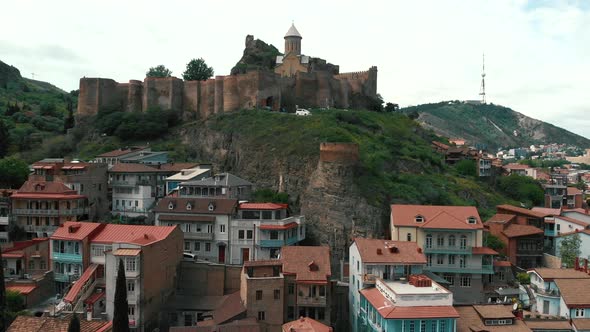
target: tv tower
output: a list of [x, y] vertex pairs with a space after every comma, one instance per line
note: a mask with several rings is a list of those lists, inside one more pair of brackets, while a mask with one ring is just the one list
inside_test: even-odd
[[479, 95], [481, 96], [481, 102], [482, 104], [486, 104], [485, 82], [485, 75], [486, 77], [485, 70], [485, 54], [483, 54], [482, 57], [482, 71], [481, 75], [482, 77], [480, 91]]

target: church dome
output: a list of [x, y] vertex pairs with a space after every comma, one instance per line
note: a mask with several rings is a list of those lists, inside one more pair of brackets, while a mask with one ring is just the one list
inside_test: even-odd
[[297, 37], [302, 38], [302, 37], [294, 25], [294, 22], [291, 27], [289, 29], [285, 36], [285, 38], [290, 37]]

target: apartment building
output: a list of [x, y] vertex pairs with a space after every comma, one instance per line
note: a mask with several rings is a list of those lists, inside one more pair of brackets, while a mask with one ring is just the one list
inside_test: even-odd
[[155, 217], [155, 224], [159, 226], [174, 226], [179, 225], [184, 237], [183, 251], [195, 254], [197, 258], [219, 263], [227, 263], [227, 258], [231, 257], [230, 233], [231, 229], [230, 224], [231, 220], [235, 214], [238, 203], [236, 199], [212, 198], [172, 197], [168, 196], [159, 201], [154, 209]]
[[49, 238], [37, 238], [30, 240], [13, 242], [12, 246], [3, 249], [2, 254], [4, 273], [5, 278], [23, 278], [28, 279], [29, 276], [38, 275], [42, 275], [49, 270]]
[[426, 263], [426, 257], [419, 246], [414, 242], [371, 239], [355, 238], [349, 249], [349, 292], [350, 322], [353, 331], [364, 331], [361, 325], [359, 313], [361, 309], [361, 290], [374, 287], [378, 278], [385, 281], [408, 280], [410, 275], [416, 275], [421, 274]]
[[8, 230], [9, 226], [9, 222], [11, 211], [11, 207], [10, 196], [17, 190], [9, 189], [0, 189], [0, 244], [9, 242]]
[[[547, 315], [573, 317], [564, 315], [567, 310], [563, 307], [562, 296], [558, 282], [559, 281], [572, 284], [581, 289], [581, 282], [585, 280], [590, 280], [590, 275], [582, 271], [571, 269], [535, 268], [527, 272], [530, 277], [530, 284], [526, 286], [529, 290], [529, 299], [531, 307], [531, 311]], [[581, 316], [585, 318], [590, 316]]]
[[92, 161], [95, 163], [102, 163], [107, 164], [109, 168], [123, 160], [127, 159], [125, 158], [133, 157], [140, 154], [142, 152], [149, 152], [152, 150], [148, 147], [138, 146], [133, 146], [129, 147], [126, 147], [107, 152], [99, 155]]
[[391, 239], [397, 241], [416, 242], [424, 251], [427, 261], [424, 269], [445, 279], [453, 293], [453, 297], [456, 304], [464, 304], [477, 303], [483, 301], [483, 290], [487, 275], [494, 274], [493, 256], [499, 254], [493, 250], [484, 246], [483, 239], [483, 231], [484, 227], [476, 208], [471, 206], [435, 206], [413, 205], [395, 205], [391, 205]]
[[169, 195], [174, 192], [179, 190], [180, 183], [185, 182], [192, 181], [196, 181], [206, 177], [211, 177], [211, 164], [201, 164], [193, 168], [183, 169], [179, 172], [173, 175], [166, 178], [165, 181], [166, 195]]
[[252, 195], [253, 187], [252, 183], [230, 173], [220, 173], [209, 177], [194, 181], [188, 181], [180, 183], [180, 191], [179, 195], [183, 197], [188, 197], [203, 198], [207, 197], [222, 198], [242, 200], [250, 200]]
[[288, 216], [288, 204], [264, 203], [240, 203], [237, 209], [237, 215], [231, 219], [231, 230], [230, 235], [231, 255], [230, 264], [241, 264], [245, 261], [252, 260], [257, 260], [278, 259], [280, 256], [281, 248], [285, 246], [295, 245], [305, 239], [305, 220], [304, 216]]
[[[106, 312], [108, 319], [112, 320], [114, 301], [114, 292], [119, 260], [123, 260], [127, 281], [127, 292], [129, 307], [129, 324], [132, 331], [151, 331], [158, 326], [162, 307], [174, 291], [177, 279], [178, 266], [182, 258], [182, 233], [178, 227], [160, 226], [143, 226], [93, 223], [87, 222], [66, 222], [63, 226], [58, 228], [51, 238], [51, 256], [57, 284], [65, 295], [58, 308], [79, 312], [85, 309], [92, 318]], [[58, 281], [63, 274], [67, 282]], [[76, 270], [80, 276], [75, 280]]]
[[282, 272], [282, 261], [278, 260], [261, 260], [257, 261], [245, 261], [241, 275], [240, 294], [243, 303], [246, 308], [246, 315], [257, 319], [261, 326], [261, 331], [269, 331], [267, 332], [281, 331], [281, 327], [285, 320], [285, 278]]
[[13, 217], [11, 221], [17, 226], [23, 229], [26, 233], [27, 238], [47, 237], [51, 235], [59, 226], [68, 221], [87, 220], [89, 214], [88, 197], [80, 194], [75, 190], [68, 187], [61, 182], [34, 181], [30, 180], [25, 182], [17, 192], [11, 195], [11, 213]]

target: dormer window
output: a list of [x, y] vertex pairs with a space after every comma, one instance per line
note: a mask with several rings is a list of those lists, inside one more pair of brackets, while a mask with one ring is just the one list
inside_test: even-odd
[[192, 206], [190, 202], [188, 202], [186, 206], [186, 210], [190, 210], [188, 211], [192, 210]]
[[425, 219], [423, 216], [419, 215], [415, 216], [415, 222], [419, 223], [423, 223]]
[[215, 204], [214, 202], [210, 202], [208, 206], [208, 210], [210, 211], [214, 211], [215, 209]]
[[475, 224], [477, 223], [477, 219], [474, 217], [472, 216], [467, 219], [468, 224]]
[[174, 209], [174, 205], [173, 202], [170, 202], [168, 206], [169, 211], [170, 210], [173, 210]]

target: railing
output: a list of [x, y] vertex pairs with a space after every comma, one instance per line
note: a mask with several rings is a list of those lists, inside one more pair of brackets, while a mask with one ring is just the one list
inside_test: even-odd
[[74, 274], [54, 273], [54, 280], [60, 282], [71, 282], [79, 279], [80, 275]]
[[546, 289], [538, 286], [534, 284], [530, 284], [530, 286], [536, 293], [548, 296], [559, 297], [560, 295], [560, 293], [558, 289]]
[[214, 233], [194, 232], [186, 232], [184, 233], [184, 237], [185, 239], [204, 240], [213, 240], [214, 238]]
[[487, 274], [494, 274], [493, 265], [482, 265], [478, 267], [470, 266], [461, 267], [459, 264], [453, 265], [437, 265], [433, 264], [432, 266], [427, 266], [423, 269], [433, 272], [438, 272], [461, 273], [466, 273]]
[[110, 182], [111, 186], [124, 186], [128, 187], [143, 186], [152, 186], [152, 182], [148, 180], [142, 180], [144, 179], [140, 180], [111, 180]]
[[297, 304], [300, 305], [326, 305], [327, 301], [325, 296], [298, 296], [297, 299]]
[[62, 215], [66, 216], [71, 215], [79, 215], [88, 213], [88, 208], [76, 208], [74, 209], [65, 209], [61, 210], [55, 209], [13, 209], [13, 214], [18, 215], [34, 215], [53, 216], [57, 216]]
[[544, 231], [544, 235], [547, 236], [556, 236], [556, 230], [545, 229]]
[[57, 230], [58, 226], [43, 226], [29, 225], [25, 225], [24, 228], [26, 232], [53, 232]]
[[260, 240], [260, 246], [263, 247], [282, 247], [285, 243], [285, 241], [283, 240]]
[[372, 274], [364, 274], [363, 277], [363, 283], [366, 284], [375, 284], [376, 280], [376, 276]]
[[472, 247], [468, 246], [460, 247], [462, 246], [437, 246], [433, 245], [429, 247], [425, 246], [424, 251], [426, 253], [439, 253], [460, 254], [468, 254], [472, 252]]
[[7, 216], [3, 217], [0, 217], [0, 225], [8, 225], [9, 223], [9, 217]]
[[81, 254], [71, 253], [66, 253], [52, 252], [52, 259], [57, 261], [64, 262], [82, 262], [82, 256]]

